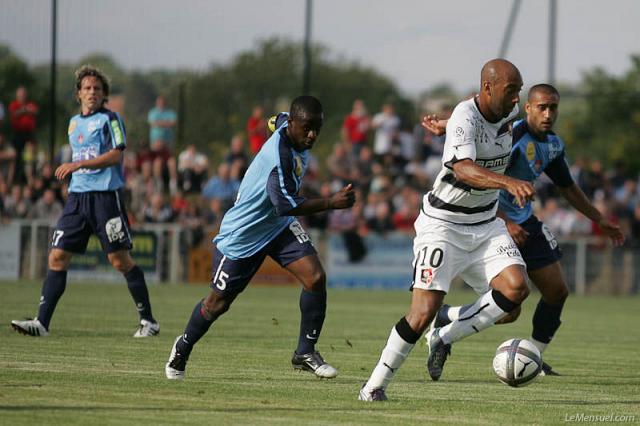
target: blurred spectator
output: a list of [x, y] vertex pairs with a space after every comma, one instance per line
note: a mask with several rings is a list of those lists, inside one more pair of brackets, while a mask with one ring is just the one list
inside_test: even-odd
[[363, 199], [362, 191], [356, 190], [356, 202], [351, 209], [333, 210], [329, 212], [329, 221], [328, 228], [330, 232], [341, 233], [350, 262], [355, 263], [360, 261], [367, 255], [367, 250], [362, 237], [359, 232], [362, 211]]
[[335, 186], [334, 190], [336, 191], [340, 189], [345, 185], [354, 181], [356, 175], [354, 175], [355, 167], [351, 154], [344, 144], [340, 142], [334, 144], [333, 151], [331, 155], [327, 158], [326, 163], [332, 179]]
[[[230, 147], [224, 158], [224, 161], [231, 166], [238, 168], [237, 172], [240, 180], [243, 178], [249, 164], [249, 158], [245, 151], [245, 143], [244, 138], [240, 135], [235, 135], [231, 140]], [[237, 164], [234, 166], [232, 165]]]
[[2, 133], [0, 133], [0, 182], [4, 182], [8, 187], [11, 187], [13, 183], [15, 171], [16, 156], [16, 152], [14, 148], [8, 143], [6, 139]]
[[354, 176], [355, 184], [366, 193], [368, 192], [373, 176], [373, 170], [372, 172], [374, 161], [372, 149], [368, 146], [364, 146], [360, 149], [360, 153], [355, 162]]
[[28, 141], [32, 141], [35, 145], [35, 132], [37, 124], [36, 118], [38, 113], [38, 105], [28, 99], [27, 89], [23, 86], [19, 86], [16, 91], [15, 99], [9, 105], [10, 123], [13, 135], [13, 145], [16, 152], [16, 163], [14, 181], [20, 183], [25, 182], [24, 171], [22, 164], [23, 158], [23, 151]]
[[394, 228], [391, 216], [391, 212], [390, 207], [388, 202], [382, 200], [377, 202], [374, 206], [374, 215], [368, 219], [367, 218], [366, 224], [368, 229], [374, 232], [383, 234], [387, 232], [392, 231]]
[[406, 186], [401, 189], [400, 193], [394, 199], [395, 212], [392, 217], [393, 226], [395, 230], [409, 234], [413, 234], [415, 232], [414, 227], [414, 223], [418, 216], [420, 211], [421, 196], [419, 192], [408, 186]]
[[179, 190], [171, 197], [171, 208], [175, 216], [178, 220], [188, 209], [190, 204], [188, 200], [184, 196], [183, 192]]
[[0, 129], [2, 129], [4, 124], [5, 114], [5, 109], [4, 105], [0, 100]]
[[22, 219], [27, 217], [27, 215], [30, 210], [31, 204], [29, 200], [25, 201], [23, 198], [23, 188], [19, 185], [15, 185], [11, 187], [10, 192], [5, 198], [4, 201], [5, 215], [10, 218]]
[[165, 196], [161, 193], [154, 193], [145, 207], [143, 214], [143, 220], [147, 223], [168, 223], [172, 221], [174, 217], [174, 213], [169, 204], [165, 200]]
[[46, 189], [43, 193], [42, 197], [37, 201], [28, 215], [28, 218], [44, 220], [54, 227], [63, 210], [63, 205], [57, 200], [55, 192], [51, 189]]
[[167, 108], [164, 96], [158, 96], [155, 103], [155, 107], [150, 110], [148, 114], [148, 122], [150, 127], [149, 140], [153, 151], [158, 151], [165, 149], [170, 152], [173, 152], [174, 136], [174, 130], [177, 120], [177, 114], [172, 110]]
[[206, 180], [208, 167], [209, 165], [207, 157], [203, 154], [197, 151], [195, 144], [191, 144], [178, 156], [178, 167], [179, 185], [182, 190], [187, 193], [199, 193], [204, 182]]
[[217, 200], [220, 202], [220, 206], [222, 213], [226, 212], [234, 203], [240, 183], [237, 179], [231, 179], [230, 166], [226, 163], [223, 162], [218, 166], [217, 175], [212, 177], [206, 184], [202, 191], [202, 196], [208, 200]]
[[[598, 160], [592, 160], [586, 177], [586, 191], [584, 191], [588, 198], [593, 199], [600, 198], [604, 197], [605, 191], [605, 177], [601, 162]], [[601, 193], [600, 195], [596, 194], [599, 190]]]
[[629, 242], [631, 246], [636, 248], [640, 248], [640, 201], [636, 203], [633, 211], [633, 215], [630, 222], [630, 235]]
[[374, 153], [377, 156], [383, 156], [390, 153], [394, 141], [397, 135], [400, 125], [400, 120], [395, 114], [393, 105], [389, 103], [385, 103], [382, 108], [382, 111], [375, 115], [372, 121], [372, 126], [375, 130], [374, 147]]
[[367, 137], [370, 125], [370, 120], [364, 103], [361, 99], [356, 99], [353, 104], [351, 113], [345, 117], [342, 128], [342, 136], [344, 141], [348, 142], [351, 152], [354, 157], [358, 157], [360, 151], [367, 143]]
[[267, 139], [267, 121], [264, 117], [264, 110], [262, 106], [256, 105], [253, 109], [252, 113], [246, 124], [246, 129], [252, 155], [256, 155]]

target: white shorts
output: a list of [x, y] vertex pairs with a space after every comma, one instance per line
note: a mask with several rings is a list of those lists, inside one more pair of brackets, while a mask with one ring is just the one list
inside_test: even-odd
[[488, 291], [493, 278], [510, 265], [525, 265], [518, 248], [510, 236], [503, 220], [499, 218], [485, 224], [471, 226], [454, 224], [429, 217], [422, 212], [415, 223], [416, 235], [413, 246], [414, 254], [413, 264], [414, 272], [412, 287], [427, 290], [439, 290], [448, 293], [452, 280], [458, 276], [480, 294]]

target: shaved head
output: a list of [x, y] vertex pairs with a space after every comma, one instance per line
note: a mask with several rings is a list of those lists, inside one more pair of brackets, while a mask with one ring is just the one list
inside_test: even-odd
[[519, 70], [514, 64], [504, 59], [497, 58], [489, 61], [484, 65], [481, 71], [481, 86], [484, 82], [488, 82], [494, 84], [509, 78], [522, 80]]
[[523, 84], [521, 74], [515, 65], [504, 59], [497, 58], [489, 61], [482, 67], [481, 74], [481, 87], [478, 99], [481, 113], [491, 122], [496, 122], [503, 118], [507, 117], [519, 101], [519, 93]]

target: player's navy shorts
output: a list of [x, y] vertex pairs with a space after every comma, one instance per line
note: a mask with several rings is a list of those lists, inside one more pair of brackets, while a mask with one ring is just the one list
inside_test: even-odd
[[240, 293], [244, 290], [267, 256], [271, 257], [282, 267], [304, 257], [317, 254], [315, 249], [308, 235], [298, 222], [294, 221], [269, 243], [255, 254], [249, 257], [235, 260], [229, 259], [215, 247], [213, 253], [213, 277], [210, 284], [211, 288], [220, 294], [234, 296]]
[[528, 270], [534, 270], [542, 268], [560, 260], [562, 256], [562, 252], [555, 237], [547, 226], [532, 215], [524, 222], [519, 225], [530, 234], [529, 235], [523, 247], [519, 248]]
[[90, 236], [94, 234], [98, 237], [105, 252], [110, 253], [122, 250], [131, 250], [132, 244], [128, 218], [120, 191], [96, 191], [94, 192], [69, 193], [62, 215], [58, 221], [52, 237], [51, 247], [61, 249], [73, 253], [84, 253]]

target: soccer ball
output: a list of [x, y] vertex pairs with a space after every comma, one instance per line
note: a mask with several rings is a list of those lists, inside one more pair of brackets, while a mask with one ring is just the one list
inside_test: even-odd
[[508, 385], [514, 387], [520, 387], [528, 385], [537, 378], [542, 368], [542, 360], [540, 352], [534, 344], [528, 340], [515, 338], [507, 340], [498, 346], [493, 362], [493, 369], [499, 380]]

